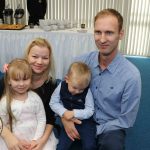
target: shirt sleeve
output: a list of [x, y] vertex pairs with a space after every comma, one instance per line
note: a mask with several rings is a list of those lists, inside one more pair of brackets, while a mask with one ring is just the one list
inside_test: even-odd
[[35, 111], [37, 120], [38, 124], [37, 122], [37, 127], [34, 138], [32, 139], [35, 140], [36, 140], [40, 138], [44, 133], [45, 128], [46, 124], [46, 119], [44, 107], [41, 99], [37, 94], [34, 98], [36, 99], [36, 103], [35, 107], [36, 105]]
[[122, 97], [121, 104], [121, 113], [116, 119], [108, 121], [107, 123], [97, 126], [97, 131], [101, 130], [103, 127], [103, 131], [113, 130], [132, 127], [135, 121], [137, 114], [139, 106], [141, 94], [141, 78], [139, 77], [135, 79], [130, 79], [127, 83], [124, 90]]
[[83, 109], [76, 109], [72, 110], [74, 111], [74, 117], [82, 120], [84, 119], [88, 119], [89, 118], [93, 115], [94, 111], [94, 103], [93, 96], [90, 89], [89, 89], [86, 96], [85, 103], [85, 108]]
[[51, 97], [50, 104], [51, 109], [58, 115], [61, 117], [62, 117], [62, 116], [67, 109], [65, 109], [60, 99], [60, 93], [61, 83], [60, 83], [53, 93]]

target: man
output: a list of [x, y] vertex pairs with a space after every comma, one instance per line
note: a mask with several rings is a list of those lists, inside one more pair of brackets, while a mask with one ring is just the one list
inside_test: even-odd
[[[97, 125], [97, 138], [98, 150], [123, 150], [125, 147], [125, 129], [133, 126], [138, 110], [140, 100], [141, 92], [141, 81], [140, 74], [136, 67], [132, 64], [123, 56], [118, 52], [118, 45], [119, 41], [123, 38], [124, 32], [122, 27], [123, 25], [123, 19], [119, 12], [113, 9], [105, 9], [97, 13], [95, 17], [94, 24], [94, 36], [96, 45], [100, 51], [95, 51], [85, 55], [77, 58], [78, 61], [82, 61], [86, 63], [91, 68], [92, 74], [92, 79], [90, 87], [95, 101], [95, 111], [94, 118]], [[62, 117], [62, 122], [69, 137], [73, 140], [80, 137], [80, 136], [74, 126], [74, 122], [68, 122]], [[78, 119], [75, 123], [81, 123]]]

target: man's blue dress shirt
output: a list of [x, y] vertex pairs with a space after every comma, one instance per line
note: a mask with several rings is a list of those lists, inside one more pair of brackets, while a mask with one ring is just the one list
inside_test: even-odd
[[82, 56], [76, 58], [75, 61], [82, 61], [86, 63], [90, 68], [92, 71], [92, 80], [90, 86], [90, 88], [92, 92], [94, 98], [95, 108], [94, 118], [97, 123], [97, 135], [110, 130], [124, 129], [133, 126], [133, 125], [135, 121], [139, 106], [141, 94], [141, 79], [140, 74], [137, 68], [123, 56], [122, 55], [118, 53], [111, 63], [109, 65], [105, 70], [101, 70], [98, 59], [99, 55], [99, 51], [94, 51]]

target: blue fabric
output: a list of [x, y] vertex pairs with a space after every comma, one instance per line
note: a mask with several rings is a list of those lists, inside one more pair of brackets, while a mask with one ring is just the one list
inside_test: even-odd
[[[127, 55], [127, 59], [137, 66], [141, 74], [142, 86], [142, 92], [139, 110], [138, 113], [135, 123], [133, 127], [127, 130], [126, 142], [125, 147], [126, 147], [125, 150], [149, 150], [150, 148], [150, 58], [142, 57], [133, 57], [135, 56], [128, 57]], [[81, 142], [79, 141], [80, 142], [75, 142], [70, 149], [71, 150], [82, 150], [81, 147]]]
[[118, 130], [109, 131], [98, 136], [97, 139], [97, 143], [99, 146], [98, 145], [98, 150], [126, 150], [124, 149], [125, 147], [125, 135], [126, 135], [124, 130], [122, 129]]
[[[82, 124], [80, 125], [76, 125], [76, 129], [77, 129], [80, 135], [82, 141], [82, 145], [84, 150], [96, 150], [96, 141], [95, 136], [96, 130], [95, 121], [94, 123], [93, 118], [89, 119], [82, 120]], [[72, 143], [73, 142], [67, 135], [64, 128], [62, 128], [60, 135], [59, 141], [58, 145], [57, 150], [68, 150], [68, 149]]]
[[60, 98], [62, 102], [64, 107], [68, 110], [77, 109], [84, 109], [85, 107], [85, 100], [88, 90], [88, 88], [85, 89], [82, 93], [74, 95], [72, 95], [68, 89], [68, 84], [64, 81], [62, 81], [61, 85], [60, 94]]
[[[89, 88], [86, 96], [85, 99], [85, 108], [83, 109], [74, 109], [74, 117], [82, 120], [85, 119], [86, 119], [92, 116], [94, 112], [94, 106], [93, 97], [91, 92]], [[66, 108], [62, 105], [64, 104], [60, 103], [60, 95], [61, 83], [60, 83], [53, 93], [51, 97], [50, 106], [53, 111], [60, 116], [62, 116], [66, 110]], [[74, 99], [77, 95], [73, 98]], [[80, 102], [80, 99], [79, 100]]]
[[5, 74], [0, 71], [0, 77], [1, 79], [4, 75]]
[[128, 130], [127, 131], [126, 146], [126, 150], [149, 150], [150, 148], [150, 58], [142, 57], [127, 57], [131, 62], [137, 66], [140, 71], [141, 75], [142, 83], [142, 92], [140, 105], [139, 110], [136, 121], [133, 127]]
[[80, 56], [75, 60], [83, 61], [91, 68], [92, 74], [92, 78], [90, 87], [95, 101], [95, 109], [94, 118], [97, 123], [97, 135], [111, 130], [115, 130], [119, 129], [132, 127], [136, 117], [139, 105], [141, 93], [141, 81], [140, 74], [136, 67], [126, 59], [122, 55], [118, 53], [111, 63], [109, 64], [107, 68], [103, 69], [100, 68], [99, 63], [99, 51], [95, 51], [88, 54], [81, 56]]

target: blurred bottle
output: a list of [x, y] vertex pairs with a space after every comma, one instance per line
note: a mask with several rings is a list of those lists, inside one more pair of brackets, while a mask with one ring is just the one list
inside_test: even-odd
[[40, 19], [44, 19], [45, 13], [46, 15], [47, 5], [47, 0], [27, 0], [27, 8], [29, 15], [29, 17], [28, 24], [32, 24], [31, 23], [35, 25], [39, 25], [39, 21]]
[[5, 0], [0, 0], [0, 18], [2, 21], [1, 23], [3, 23], [3, 16], [3, 12], [5, 8]]
[[9, 4], [7, 4], [7, 5], [3, 12], [4, 24], [13, 24], [13, 9], [9, 8]]
[[17, 7], [17, 9], [15, 11], [14, 16], [15, 20], [15, 24], [25, 24], [24, 15], [24, 9], [22, 9], [20, 3]]

